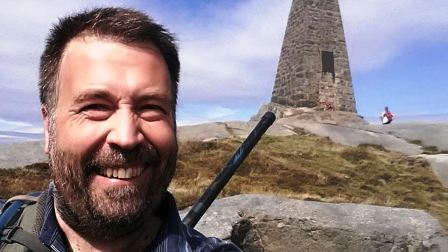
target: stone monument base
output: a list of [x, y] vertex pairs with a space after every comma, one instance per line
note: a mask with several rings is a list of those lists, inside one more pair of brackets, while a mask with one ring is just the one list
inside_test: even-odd
[[273, 112], [276, 116], [277, 120], [284, 118], [289, 118], [293, 117], [299, 121], [322, 123], [328, 124], [339, 125], [347, 126], [355, 124], [363, 124], [367, 126], [368, 122], [364, 120], [362, 116], [360, 116], [355, 113], [342, 111], [324, 110], [318, 107], [311, 108], [305, 107], [292, 107], [270, 102], [266, 104], [262, 105], [256, 115], [251, 117], [250, 121], [259, 121], [265, 112], [269, 111]]

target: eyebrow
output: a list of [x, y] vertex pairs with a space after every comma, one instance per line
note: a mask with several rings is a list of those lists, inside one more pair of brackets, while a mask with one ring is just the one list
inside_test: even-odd
[[75, 96], [74, 101], [76, 103], [82, 103], [89, 100], [98, 99], [112, 99], [113, 97], [113, 95], [109, 92], [104, 90], [96, 89], [86, 89], [88, 90], [83, 90], [82, 92]]
[[137, 103], [149, 100], [167, 101], [171, 102], [171, 97], [170, 95], [160, 94], [149, 93], [147, 94], [143, 94], [138, 96], [135, 100]]
[[[89, 100], [102, 99], [114, 100], [114, 95], [108, 91], [99, 89], [87, 89], [76, 95], [74, 99], [73, 99], [75, 103], [79, 104]], [[147, 94], [142, 94], [137, 97], [133, 100], [138, 103], [150, 100], [165, 101], [171, 102], [171, 96], [166, 94], [154, 93], [145, 93]]]

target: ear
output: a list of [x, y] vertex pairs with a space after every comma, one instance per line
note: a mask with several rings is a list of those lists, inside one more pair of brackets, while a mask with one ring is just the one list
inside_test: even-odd
[[48, 155], [49, 149], [49, 116], [48, 111], [45, 105], [42, 105], [41, 108], [41, 113], [43, 118], [44, 136], [44, 150]]

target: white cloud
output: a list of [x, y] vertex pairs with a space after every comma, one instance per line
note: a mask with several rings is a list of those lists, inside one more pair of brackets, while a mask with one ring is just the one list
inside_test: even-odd
[[36, 96], [37, 86], [39, 57], [44, 47], [45, 38], [52, 24], [57, 22], [58, 18], [71, 13], [74, 11], [107, 4], [114, 5], [123, 5], [118, 1], [79, 1], [60, 2], [48, 1], [18, 1], [20, 2], [8, 1], [4, 3], [0, 9], [0, 25], [2, 28], [0, 35], [1, 46], [0, 47], [0, 86], [17, 90], [24, 91], [28, 90], [29, 96]]
[[[290, 1], [243, 1], [233, 9], [218, 10], [211, 25], [193, 24], [187, 22], [175, 25], [181, 39], [181, 57], [182, 63], [181, 102], [195, 101], [214, 102], [224, 104], [229, 100], [246, 99], [258, 104], [269, 100], [275, 77], [276, 70], [290, 6]], [[340, 0], [340, 6], [342, 12], [352, 72], [367, 71], [378, 68], [389, 62], [401, 53], [418, 43], [434, 41], [448, 41], [448, 20], [445, 15], [448, 11], [448, 1], [442, 0], [433, 1], [409, 0], [390, 1], [386, 0]], [[208, 90], [205, 92], [197, 92], [200, 90]]]
[[[180, 91], [180, 105], [195, 103], [209, 104], [202, 111], [221, 111], [217, 108], [229, 108], [232, 112], [226, 118], [235, 116], [248, 107], [255, 107], [269, 100], [274, 82], [277, 65], [290, 7], [291, 1], [279, 0], [216, 1], [201, 5], [209, 8], [191, 11], [177, 9], [161, 0], [145, 2], [133, 1], [125, 4], [131, 6], [148, 5], [148, 11], [171, 30], [177, 33], [180, 40], [180, 53], [182, 65], [182, 71]], [[352, 72], [367, 71], [380, 67], [417, 43], [448, 41], [448, 1], [444, 0], [423, 1], [419, 0], [340, 0]], [[38, 61], [46, 34], [51, 24], [57, 21], [57, 17], [92, 5], [124, 5], [118, 1], [49, 1], [5, 1], [0, 10], [0, 26], [3, 30], [0, 34], [0, 86], [3, 91], [14, 90], [23, 95], [23, 100], [36, 100], [37, 93], [36, 89]], [[15, 108], [31, 111], [33, 105], [28, 101], [28, 108], [22, 108], [22, 104], [4, 104], [0, 98], [0, 108]], [[196, 109], [193, 116], [198, 120], [209, 120], [211, 116]], [[28, 117], [18, 119], [26, 121]], [[200, 12], [200, 17], [193, 15]]]
[[[241, 2], [232, 10], [222, 9], [213, 14], [217, 20], [213, 20], [215, 26], [207, 25], [206, 29], [201, 29], [202, 24], [185, 24], [185, 28], [177, 27], [181, 41], [180, 53], [182, 64], [181, 95], [186, 100], [213, 101], [224, 104], [230, 97], [257, 100], [268, 99], [272, 90], [275, 73], [290, 5], [289, 1], [274, 1], [258, 0]], [[198, 90], [207, 90], [207, 92], [198, 92]]]
[[448, 21], [447, 17], [448, 9], [448, 1], [444, 0], [420, 1], [422, 0], [396, 0], [392, 1], [386, 0], [340, 0], [340, 4], [343, 20], [352, 71], [366, 71], [380, 67], [404, 51], [418, 43], [448, 42]]
[[23, 133], [42, 133], [44, 128], [40, 127], [36, 127], [28, 122], [16, 121], [5, 120], [0, 118], [0, 129], [3, 131], [11, 131]]
[[206, 112], [206, 118], [213, 120], [216, 119], [227, 117], [232, 115], [236, 112], [233, 110], [228, 108], [222, 107], [218, 107], [214, 109]]
[[[25, 121], [31, 124], [39, 124], [38, 119], [40, 118], [37, 88], [38, 70], [39, 58], [44, 46], [44, 40], [52, 23], [56, 23], [59, 17], [70, 13], [74, 11], [99, 5], [105, 5], [109, 3], [116, 5], [120, 5], [118, 1], [30, 1], [4, 1], [0, 10], [0, 25], [1, 29], [0, 38], [0, 88], [2, 91], [0, 94], [0, 114], [1, 118], [14, 122], [14, 120]], [[15, 124], [4, 123], [0, 123], [0, 130], [9, 130]], [[24, 130], [30, 133], [39, 132], [39, 129], [28, 128]], [[20, 95], [20, 97], [15, 97], [15, 95]]]
[[0, 133], [0, 138], [4, 138], [9, 139], [17, 138], [18, 137], [6, 135], [1, 135]]

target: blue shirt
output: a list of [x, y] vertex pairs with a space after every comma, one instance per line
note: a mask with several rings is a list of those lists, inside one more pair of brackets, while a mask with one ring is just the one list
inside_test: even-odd
[[[192, 228], [185, 225], [181, 222], [173, 196], [167, 192], [165, 197], [161, 204], [166, 212], [164, 219], [156, 237], [143, 251], [147, 252], [151, 251], [158, 252], [173, 251], [191, 252], [189, 251], [202, 252], [211, 251], [215, 252], [234, 251], [241, 251], [238, 247], [231, 243], [223, 241], [217, 238], [207, 237]], [[64, 235], [56, 220], [53, 199], [53, 192], [54, 188], [52, 182], [49, 188], [47, 197], [44, 208], [43, 224], [40, 231], [39, 236], [40, 241], [55, 251], [62, 252], [68, 251], [68, 245]]]

